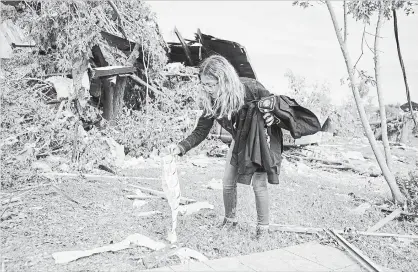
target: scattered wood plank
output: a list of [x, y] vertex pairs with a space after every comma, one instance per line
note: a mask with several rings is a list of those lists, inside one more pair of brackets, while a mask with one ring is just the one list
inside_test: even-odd
[[102, 67], [92, 68], [92, 79], [95, 79], [103, 77], [107, 77], [124, 74], [131, 74], [135, 72], [136, 68], [132, 66], [104, 66], [106, 67]]
[[66, 173], [50, 172], [48, 173], [42, 173], [41, 175], [51, 179], [56, 178], [85, 178], [86, 180], [95, 181], [106, 181], [125, 180], [159, 180], [159, 178], [140, 177], [124, 176], [110, 176], [100, 175], [86, 174], [70, 173]]
[[[162, 191], [160, 191], [144, 187], [136, 185], [131, 185], [130, 183], [130, 186], [140, 189], [141, 191], [149, 193], [163, 198], [166, 199], [165, 193]], [[195, 203], [196, 201], [196, 200], [184, 197], [181, 197], [180, 200], [180, 204], [184, 205], [186, 204]]]
[[374, 232], [381, 228], [382, 227], [389, 222], [396, 218], [400, 216], [402, 212], [400, 208], [398, 208], [387, 216], [378, 222], [373, 226], [368, 229], [367, 232]]
[[[311, 227], [307, 227], [292, 225], [270, 224], [270, 229], [273, 231], [293, 232], [298, 233], [304, 233], [311, 234], [318, 233], [324, 231], [324, 229], [323, 228]], [[354, 234], [366, 236], [385, 237], [389, 237], [400, 238], [418, 240], [418, 235], [395, 234], [391, 233], [383, 233], [371, 232], [365, 231], [367, 232], [355, 232]], [[347, 233], [343, 230], [335, 230], [333, 231], [339, 234], [342, 234]]]
[[132, 195], [126, 195], [126, 198], [131, 199], [149, 199], [162, 198], [158, 196], [146, 195], [148, 196]]
[[[418, 214], [410, 213], [402, 211], [401, 214], [403, 216], [418, 217]], [[387, 212], [391, 212], [390, 213], [394, 211], [395, 210], [393, 210], [386, 208], [381, 208], [381, 211]]]
[[376, 272], [380, 272], [382, 271], [379, 266], [375, 264], [372, 260], [362, 253], [358, 248], [351, 244], [334, 230], [325, 230], [326, 233], [337, 241], [354, 259], [368, 271]]
[[[357, 234], [367, 236], [385, 237], [401, 238], [406, 239], [418, 240], [418, 235], [408, 235], [398, 234], [386, 233], [368, 232], [357, 232]], [[339, 233], [343, 233], [343, 231], [336, 231]]]
[[187, 58], [188, 62], [188, 64], [192, 66], [194, 65], [192, 59], [190, 50], [188, 46], [180, 33], [176, 27], [175, 26], [174, 31], [178, 38], [182, 46]]
[[321, 228], [310, 227], [306, 227], [291, 225], [271, 224], [270, 225], [270, 230], [275, 231], [289, 232], [304, 233], [312, 234], [321, 232], [324, 230]]

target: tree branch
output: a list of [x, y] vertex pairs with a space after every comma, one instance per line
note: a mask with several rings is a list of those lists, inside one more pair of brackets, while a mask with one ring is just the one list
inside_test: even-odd
[[125, 31], [124, 30], [122, 23], [122, 18], [117, 7], [116, 6], [113, 2], [112, 0], [108, 0], [108, 4], [109, 3], [116, 14], [118, 18], [118, 21], [121, 33], [122, 33], [125, 39], [128, 39]]
[[369, 45], [367, 41], [367, 39], [365, 39], [365, 42], [367, 46], [373, 55], [374, 55], [374, 51]]
[[[343, 1], [344, 17], [344, 41], [346, 44], [347, 40], [347, 5], [346, 0]], [[364, 34], [363, 35], [364, 37]]]
[[361, 54], [356, 62], [354, 66], [354, 69], [358, 69], [356, 68], [358, 63], [363, 55], [364, 52], [363, 49], [365, 34], [366, 25], [364, 25], [363, 33], [362, 37], [361, 48]]

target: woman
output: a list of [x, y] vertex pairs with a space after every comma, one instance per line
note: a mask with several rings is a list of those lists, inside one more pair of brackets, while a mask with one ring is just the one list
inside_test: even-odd
[[[248, 103], [255, 99], [271, 95], [263, 86], [253, 79], [244, 78], [240, 78], [233, 67], [223, 56], [215, 55], [204, 60], [200, 67], [199, 76], [201, 83], [198, 99], [203, 109], [203, 114], [199, 119], [196, 127], [192, 134], [177, 145], [170, 146], [171, 153], [182, 156], [189, 150], [200, 144], [204, 140], [211, 130], [214, 120], [218, 121], [222, 127], [229, 131], [232, 135], [237, 134], [237, 124], [240, 110]], [[226, 160], [226, 164], [223, 179], [223, 195], [225, 215], [222, 225], [236, 226], [237, 222], [236, 217], [237, 193], [237, 183], [238, 167], [230, 163], [233, 156], [235, 141], [232, 141]], [[259, 236], [268, 232], [269, 224], [269, 199], [267, 185], [267, 173], [261, 169], [257, 169], [259, 170], [252, 174], [251, 181], [255, 195], [257, 215], [257, 223], [256, 234]], [[269, 112], [262, 115], [265, 121], [265, 125], [269, 127], [279, 121]], [[280, 150], [274, 150], [280, 155], [282, 146], [277, 146]], [[264, 134], [266, 138], [268, 134]]]

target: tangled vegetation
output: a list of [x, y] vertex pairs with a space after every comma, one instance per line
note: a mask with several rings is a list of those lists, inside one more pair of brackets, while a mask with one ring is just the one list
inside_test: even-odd
[[[72, 1], [41, 1], [40, 5], [23, 3], [15, 9], [2, 9], [2, 20], [11, 19], [29, 34], [39, 47], [32, 49], [14, 49], [13, 58], [2, 62], [1, 92], [2, 164], [1, 186], [5, 187], [24, 184], [30, 180], [33, 182], [41, 162], [45, 162], [56, 171], [67, 171], [76, 170], [88, 172], [102, 164], [112, 168], [116, 167], [115, 158], [111, 156], [109, 140], [124, 146], [125, 155], [148, 157], [153, 154], [158, 156], [168, 144], [177, 142], [188, 135], [194, 127], [198, 112], [194, 97], [197, 86], [197, 78], [194, 69], [182, 66], [174, 67], [167, 65], [166, 45], [159, 32], [155, 15], [145, 2], [116, 0], [111, 2], [117, 7], [117, 11], [111, 6], [109, 1]], [[110, 45], [101, 35], [102, 30], [114, 35], [123, 36], [141, 45], [139, 58], [133, 63], [138, 69], [138, 76], [159, 90], [158, 94], [143, 86], [128, 82], [125, 92], [125, 105], [119, 118], [111, 125], [102, 118], [102, 106], [88, 95], [81, 112], [71, 98], [57, 101], [57, 93], [48, 78], [53, 75], [70, 76], [83, 57], [92, 58], [91, 48], [96, 45], [100, 46], [109, 65], [123, 65], [128, 58], [128, 54]], [[189, 76], [178, 76], [174, 73], [185, 74]], [[14, 169], [25, 169], [18, 172]]]

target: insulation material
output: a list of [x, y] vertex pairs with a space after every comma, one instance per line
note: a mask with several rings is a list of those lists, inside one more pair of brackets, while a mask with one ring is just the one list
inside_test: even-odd
[[167, 199], [171, 209], [172, 213], [172, 222], [171, 231], [168, 231], [168, 235], [167, 240], [174, 244], [177, 240], [176, 230], [177, 222], [177, 217], [179, 212], [179, 208], [181, 195], [180, 187], [175, 159], [173, 155], [168, 155], [162, 158], [162, 187]]

